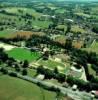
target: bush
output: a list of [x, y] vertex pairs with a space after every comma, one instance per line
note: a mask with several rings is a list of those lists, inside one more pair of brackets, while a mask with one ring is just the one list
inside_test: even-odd
[[27, 75], [27, 71], [28, 70], [24, 69], [23, 68], [22, 75]]
[[0, 68], [2, 69], [0, 71], [4, 74], [8, 74], [8, 70], [4, 68]]
[[10, 76], [17, 77], [17, 73], [13, 72], [9, 73]]

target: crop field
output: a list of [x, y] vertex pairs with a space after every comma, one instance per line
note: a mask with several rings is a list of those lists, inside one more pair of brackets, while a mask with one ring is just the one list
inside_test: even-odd
[[31, 35], [35, 35], [42, 36], [46, 34], [42, 32], [36, 32], [24, 31], [19, 31], [15, 33], [15, 36], [17, 36], [17, 35], [21, 37], [31, 38], [30, 37]]
[[32, 83], [27, 82], [23, 80], [7, 76], [0, 74], [0, 100], [44, 100], [42, 99], [49, 100], [54, 100], [56, 96], [57, 95], [53, 92], [48, 91], [43, 89]]
[[36, 52], [32, 52], [26, 49], [19, 48], [15, 48], [7, 52], [7, 53], [9, 56], [21, 61], [28, 60], [30, 62], [37, 60], [41, 55], [40, 53]]
[[6, 29], [2, 31], [0, 31], [0, 37], [7, 38], [11, 37], [13, 35], [15, 35], [13, 34], [17, 31], [16, 30], [10, 29]]
[[6, 29], [2, 31], [0, 31], [0, 37], [5, 38], [13, 38], [18, 37], [16, 36], [23, 37], [30, 38], [31, 35], [35, 35], [42, 36], [46, 34], [42, 32], [37, 32], [23, 31], [19, 31], [11, 29]]

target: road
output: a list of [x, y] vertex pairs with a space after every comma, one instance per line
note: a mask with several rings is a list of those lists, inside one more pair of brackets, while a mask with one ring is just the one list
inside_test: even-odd
[[[83, 92], [79, 91], [74, 91], [68, 88], [62, 87], [49, 82], [42, 81], [35, 78], [30, 77], [28, 76], [24, 76], [18, 73], [17, 74], [18, 79], [19, 78], [27, 81], [38, 85], [42, 87], [43, 88], [48, 89], [52, 88], [57, 89], [59, 89], [61, 93], [68, 96], [68, 97], [75, 98], [75, 100], [93, 100], [90, 93]], [[9, 73], [13, 71], [8, 71]]]

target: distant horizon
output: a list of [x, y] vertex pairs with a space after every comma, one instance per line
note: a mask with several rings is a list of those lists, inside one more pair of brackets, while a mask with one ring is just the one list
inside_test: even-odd
[[[98, 1], [98, 0], [54, 0], [57, 1], [68, 1], [81, 2], [94, 2]], [[50, 0], [45, 0], [48, 1], [52, 1]]]

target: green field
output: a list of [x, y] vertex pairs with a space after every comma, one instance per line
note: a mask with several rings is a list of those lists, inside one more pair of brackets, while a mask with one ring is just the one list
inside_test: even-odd
[[[16, 26], [16, 27], [20, 29], [20, 27], [24, 26], [26, 23], [26, 22], [21, 16], [25, 15], [24, 16], [27, 14], [27, 13], [33, 16], [34, 18], [35, 16], [35, 20], [31, 19], [30, 21], [32, 22], [32, 26], [34, 27], [43, 28], [48, 28], [49, 24], [53, 23], [50, 21], [41, 21], [37, 19], [39, 18], [44, 14], [35, 11], [35, 10], [30, 8], [18, 7], [19, 8], [15, 7], [8, 7], [3, 9], [7, 11], [6, 12], [13, 14], [17, 14], [19, 16], [14, 16], [6, 14], [0, 13], [0, 22], [4, 22], [5, 21], [11, 23], [11, 22], [15, 22]], [[21, 14], [19, 11], [20, 9], [22, 12]], [[21, 18], [21, 20], [18, 19]], [[10, 26], [9, 26], [10, 28], [12, 27]], [[10, 18], [10, 22], [9, 20]]]
[[50, 60], [45, 61], [43, 60], [42, 60], [38, 63], [40, 64], [47, 67], [52, 68], [52, 69], [59, 66], [60, 67], [64, 69], [65, 67], [65, 65], [61, 63]]
[[3, 75], [0, 74], [0, 100], [55, 100], [55, 98], [56, 94], [53, 92], [48, 91], [38, 87], [38, 86], [32, 83], [27, 82], [23, 80], [7, 76]]
[[78, 32], [85, 33], [87, 31], [81, 28], [77, 25], [73, 25], [71, 28], [71, 31], [77, 33]]
[[10, 13], [20, 14], [18, 10], [19, 10], [23, 11], [23, 15], [24, 14], [28, 13], [36, 17], [40, 17], [42, 14], [37, 12], [33, 9], [21, 7], [16, 8], [18, 7], [9, 7], [4, 9], [6, 10], [6, 11]]
[[32, 26], [36, 28], [38, 27], [39, 28], [48, 28], [48, 26], [53, 22], [49, 21], [42, 21], [36, 20], [32, 22]]
[[66, 9], [59, 9], [55, 10], [55, 13], [62, 13], [66, 12]]
[[0, 37], [2, 37], [6, 38], [7, 36], [7, 38], [14, 34], [16, 31], [17, 30], [10, 29], [6, 29], [2, 31], [0, 31]]
[[9, 56], [21, 61], [26, 60], [28, 60], [30, 62], [37, 60], [41, 55], [37, 52], [30, 52], [29, 50], [21, 48], [16, 48], [12, 49], [12, 50], [7, 52], [7, 53]]
[[87, 52], [92, 52], [90, 51], [95, 52], [98, 54], [98, 42], [93, 42], [95, 43], [91, 44], [91, 46], [87, 48], [83, 49], [84, 50], [89, 51]]
[[82, 13], [74, 13], [78, 16], [85, 17], [85, 18], [89, 18], [92, 17], [88, 14]]

